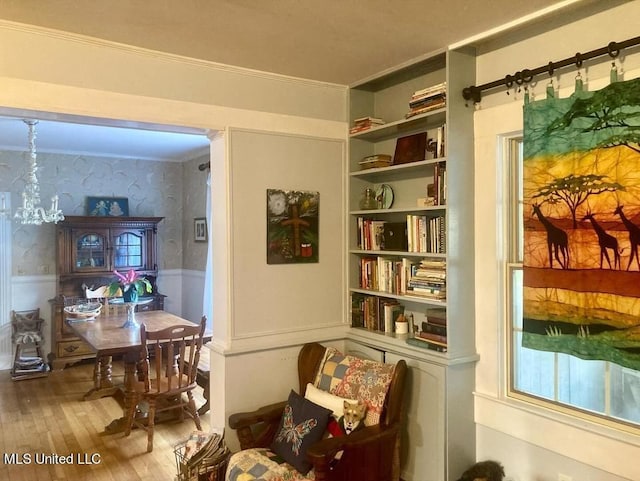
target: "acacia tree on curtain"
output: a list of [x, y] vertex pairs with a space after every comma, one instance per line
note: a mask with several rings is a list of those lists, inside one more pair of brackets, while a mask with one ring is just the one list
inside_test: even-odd
[[601, 359], [640, 371], [640, 261], [638, 254], [640, 237], [640, 78], [624, 82], [615, 82], [596, 92], [584, 92], [578, 82], [576, 92], [568, 98], [560, 99], [552, 97], [524, 104], [524, 235], [523, 345], [529, 348], [571, 354], [584, 359]]

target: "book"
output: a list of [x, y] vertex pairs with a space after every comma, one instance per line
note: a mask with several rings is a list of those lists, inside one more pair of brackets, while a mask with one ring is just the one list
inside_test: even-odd
[[406, 343], [410, 345], [415, 346], [426, 349], [429, 349], [437, 352], [446, 353], [448, 347], [430, 343], [426, 340], [416, 337], [412, 337], [407, 339], [406, 338]]
[[437, 324], [427, 321], [423, 321], [421, 324], [421, 332], [435, 334], [446, 337], [447, 333], [447, 329], [446, 325]]
[[382, 240], [382, 248], [385, 250], [402, 251], [406, 251], [408, 247], [407, 236], [407, 226], [406, 222], [388, 222], [383, 225]]
[[424, 160], [426, 156], [427, 133], [425, 132], [420, 133], [398, 138], [396, 141], [396, 146], [393, 159], [393, 164], [396, 165]]
[[392, 156], [387, 154], [377, 154], [375, 155], [368, 156], [359, 161], [359, 165], [362, 171], [363, 170], [371, 168], [376, 168], [387, 167], [392, 165]]
[[385, 121], [379, 118], [369, 116], [367, 117], [362, 117], [354, 120], [354, 125], [349, 129], [350, 134], [358, 133], [358, 132], [367, 130], [375, 126], [384, 125]]
[[386, 122], [382, 119], [377, 117], [369, 116], [364, 116], [366, 117], [361, 117], [353, 120], [354, 124], [354, 125], [358, 125], [370, 123], [383, 124]]
[[432, 342], [435, 344], [440, 344], [446, 347], [447, 343], [447, 337], [445, 333], [445, 335], [437, 334], [429, 332], [422, 331], [418, 333], [417, 332], [417, 336], [421, 338]]
[[446, 309], [442, 308], [429, 308], [426, 312], [426, 321], [428, 324], [435, 325], [443, 326], [446, 328], [447, 324]]
[[418, 97], [424, 95], [442, 92], [446, 92], [446, 82], [443, 82], [427, 87], [418, 90], [413, 93], [413, 97]]
[[404, 313], [404, 307], [398, 302], [394, 300], [392, 301], [385, 301], [383, 305], [383, 324], [385, 333], [390, 333], [394, 332], [394, 326], [396, 321], [400, 315]]

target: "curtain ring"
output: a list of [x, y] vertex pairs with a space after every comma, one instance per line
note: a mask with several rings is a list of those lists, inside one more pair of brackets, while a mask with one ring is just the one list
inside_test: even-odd
[[554, 70], [554, 66], [553, 62], [549, 62], [548, 67], [548, 72], [549, 76], [553, 76]]
[[575, 54], [575, 63], [577, 68], [579, 68], [581, 67], [583, 63], [582, 54], [578, 52], [578, 53]]
[[507, 88], [511, 88], [513, 85], [513, 76], [508, 74], [508, 75], [505, 76], [505, 84]]
[[528, 69], [524, 69], [522, 72], [522, 77], [524, 82], [527, 83], [531, 82], [533, 78], [533, 75], [532, 75], [530, 70]]
[[518, 85], [522, 85], [524, 83], [523, 72], [519, 71], [515, 73], [515, 81]]
[[620, 53], [620, 49], [618, 46], [617, 42], [612, 41], [608, 44], [607, 49], [608, 53], [612, 58], [616, 58], [619, 54]]

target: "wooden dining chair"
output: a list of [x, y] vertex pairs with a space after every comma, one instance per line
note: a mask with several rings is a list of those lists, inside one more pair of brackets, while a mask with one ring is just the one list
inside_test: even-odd
[[[201, 431], [201, 423], [192, 392], [197, 385], [196, 381], [197, 369], [207, 318], [203, 316], [200, 325], [179, 325], [157, 331], [148, 331], [143, 323], [140, 328], [141, 350], [141, 359], [138, 369], [138, 380], [133, 382], [132, 391], [133, 399], [126, 415], [125, 437], [129, 435], [134, 423], [147, 431], [147, 451], [152, 452], [155, 419], [155, 415], [162, 411], [180, 409], [180, 419], [183, 420], [185, 411], [194, 421], [197, 429]], [[146, 425], [136, 420], [137, 406], [143, 401], [147, 401], [149, 408]], [[185, 401], [183, 393], [188, 397]], [[159, 402], [165, 402], [159, 407]], [[153, 357], [149, 355], [153, 350]]]

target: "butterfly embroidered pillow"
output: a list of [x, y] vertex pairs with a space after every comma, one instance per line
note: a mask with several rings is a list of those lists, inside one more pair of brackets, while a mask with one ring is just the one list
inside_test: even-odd
[[277, 433], [271, 446], [271, 450], [297, 469], [300, 473], [305, 474], [313, 467], [306, 457], [306, 452], [309, 446], [322, 439], [325, 430], [332, 411], [314, 403], [296, 393], [292, 390], [289, 396]]

